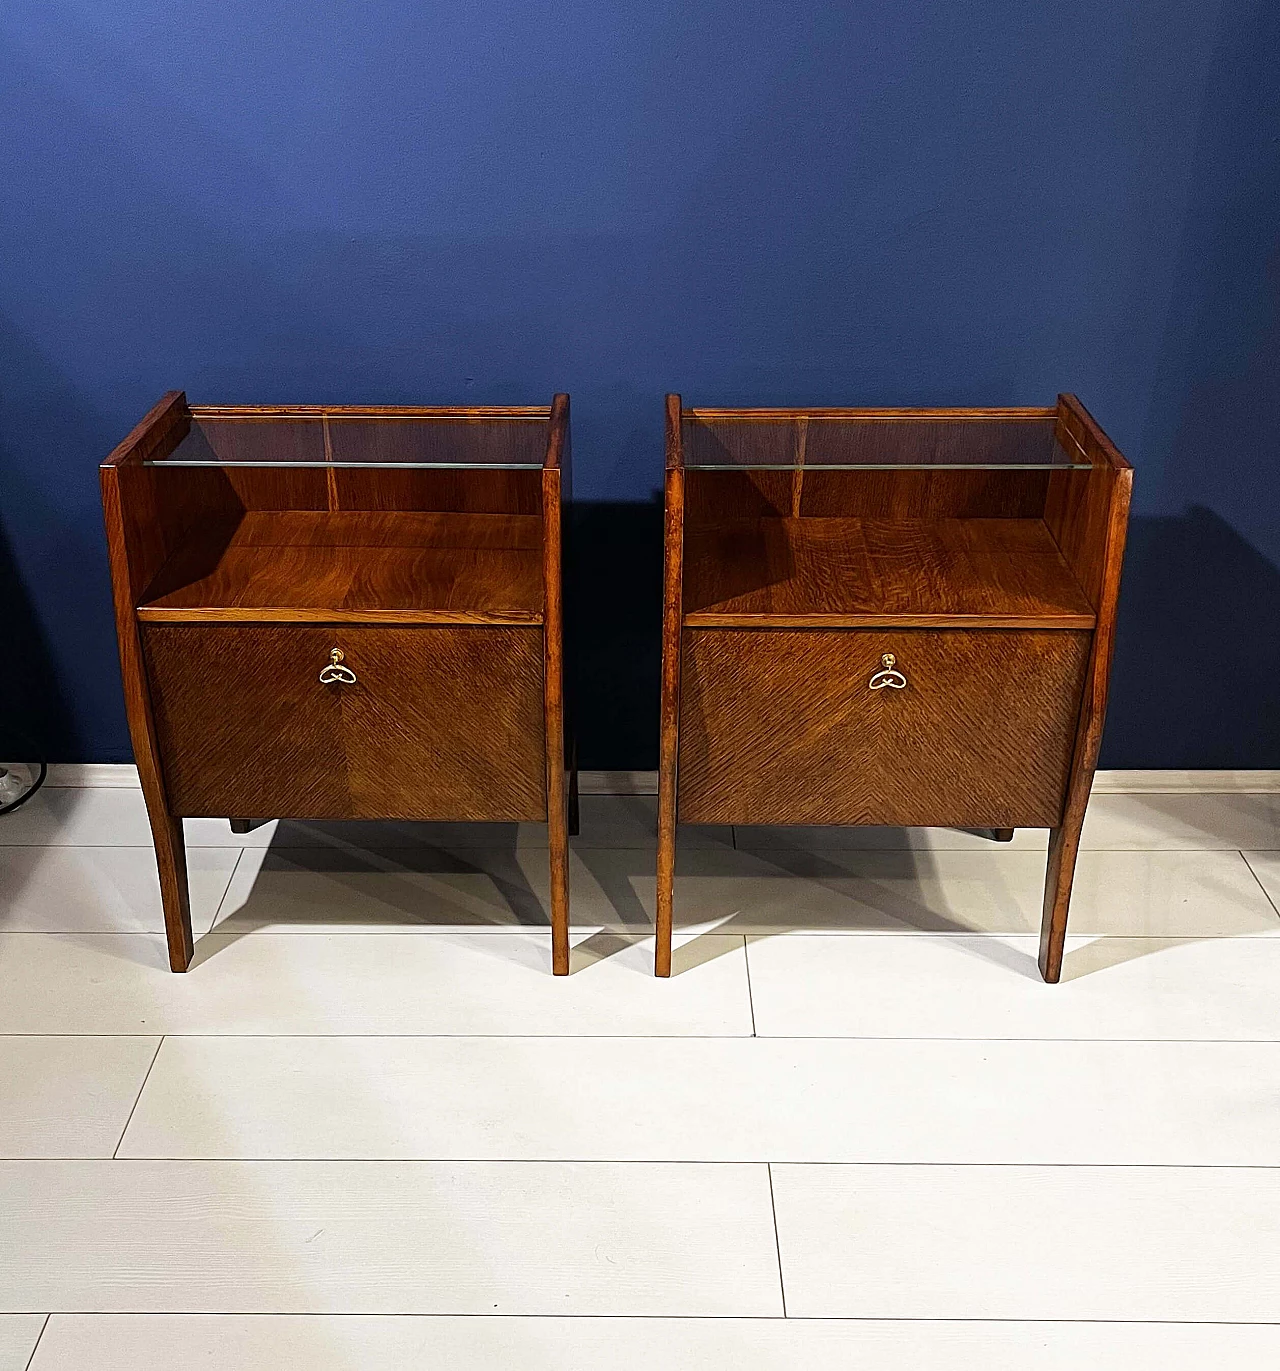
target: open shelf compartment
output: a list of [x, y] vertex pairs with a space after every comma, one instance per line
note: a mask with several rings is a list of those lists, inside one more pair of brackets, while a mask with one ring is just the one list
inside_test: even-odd
[[139, 569], [134, 607], [141, 622], [472, 624], [539, 625], [544, 619], [544, 531], [550, 499], [558, 511], [564, 488], [564, 435], [548, 407], [511, 409], [252, 407], [190, 407], [176, 394], [120, 471], [131, 493], [126, 517], [138, 519]]
[[137, 608], [143, 622], [363, 622], [485, 624], [537, 624], [542, 622], [542, 523], [539, 516], [489, 513], [288, 510], [246, 511], [235, 525], [215, 524], [195, 531], [162, 567]]
[[1097, 594], [1080, 541], [1095, 536], [1080, 520], [1100, 468], [1089, 435], [1068, 404], [1056, 408], [988, 410], [680, 410], [676, 456], [683, 490], [682, 620], [690, 628], [852, 628], [878, 626], [937, 628], [1093, 629], [1096, 624]]
[[844, 517], [775, 517], [693, 525], [686, 533], [684, 621], [689, 627], [864, 627], [891, 623], [903, 627], [1093, 628], [1094, 611], [1041, 519], [887, 519]]

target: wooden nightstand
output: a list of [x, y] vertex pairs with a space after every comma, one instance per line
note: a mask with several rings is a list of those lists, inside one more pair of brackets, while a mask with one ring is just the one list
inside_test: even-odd
[[189, 407], [183, 394], [171, 391], [113, 453], [100, 471], [129, 726], [156, 847], [172, 968], [185, 971], [193, 950], [181, 819], [191, 817], [549, 822], [553, 967], [568, 972], [567, 837], [577, 780], [567, 760], [562, 642], [561, 511], [569, 486], [569, 401], [559, 394], [549, 408]]
[[1051, 829], [1039, 961], [1045, 980], [1059, 980], [1073, 871], [1102, 731], [1132, 480], [1132, 469], [1074, 396], [1061, 396], [1054, 409], [954, 410], [689, 410], [667, 397], [666, 533], [661, 724], [656, 972], [669, 976], [676, 823], [920, 825], [989, 829], [1006, 841], [1017, 826]]

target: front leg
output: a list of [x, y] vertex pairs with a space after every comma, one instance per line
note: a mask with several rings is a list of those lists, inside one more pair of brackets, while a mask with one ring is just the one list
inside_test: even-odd
[[1073, 879], [1083, 824], [1084, 810], [1082, 805], [1076, 815], [1069, 812], [1062, 826], [1050, 831], [1038, 964], [1045, 982], [1054, 983], [1060, 981]]
[[185, 844], [181, 819], [164, 812], [154, 812], [149, 810], [162, 898], [171, 971], [184, 973], [189, 967], [193, 954], [193, 947]]

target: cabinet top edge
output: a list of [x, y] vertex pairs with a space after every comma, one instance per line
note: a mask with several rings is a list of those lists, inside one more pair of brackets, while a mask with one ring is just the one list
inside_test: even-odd
[[681, 409], [683, 419], [771, 420], [794, 418], [875, 420], [944, 419], [948, 420], [1053, 419], [1058, 414], [1055, 407], [949, 408], [945, 407], [923, 408], [792, 407], [780, 408], [731, 408], [695, 407]]
[[261, 406], [224, 405], [191, 405], [188, 412], [192, 418], [228, 419], [325, 418], [393, 419], [397, 418], [502, 419], [548, 421], [552, 412], [550, 406], [476, 406], [472, 407], [436, 406], [285, 405]]

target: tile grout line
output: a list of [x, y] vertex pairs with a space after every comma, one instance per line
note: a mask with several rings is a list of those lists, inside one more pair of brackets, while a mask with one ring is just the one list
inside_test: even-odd
[[[473, 1311], [427, 1312], [415, 1310], [394, 1310], [372, 1314], [342, 1310], [293, 1309], [265, 1311], [261, 1309], [210, 1310], [98, 1309], [59, 1309], [59, 1317], [108, 1318], [141, 1318], [288, 1319], [469, 1320], [498, 1321], [552, 1319], [560, 1321], [746, 1322], [759, 1323], [782, 1321], [779, 1315], [695, 1313], [691, 1314], [582, 1312], [573, 1314], [542, 1312], [477, 1313]], [[1273, 1319], [1204, 1319], [1081, 1317], [1064, 1316], [1042, 1317], [987, 1315], [954, 1316], [869, 1314], [865, 1315], [814, 1314], [785, 1316], [791, 1322], [855, 1324], [870, 1323], [914, 1324], [1006, 1324], [1165, 1327], [1219, 1327], [1257, 1329], [1280, 1329], [1280, 1322]], [[12, 1310], [4, 1312], [19, 1317], [30, 1315], [52, 1319], [41, 1310]]]
[[222, 911], [232, 887], [234, 879], [240, 865], [243, 860], [246, 848], [242, 845], [229, 874], [228, 879], [214, 912], [207, 932], [212, 933], [216, 930]]
[[[971, 1161], [879, 1159], [810, 1159], [790, 1156], [769, 1163], [757, 1156], [709, 1157], [527, 1156], [516, 1157], [427, 1155], [413, 1154], [376, 1156], [306, 1155], [213, 1156], [192, 1153], [179, 1155], [152, 1154], [118, 1159], [141, 1164], [194, 1164], [224, 1167], [258, 1166], [425, 1167], [543, 1167], [686, 1168], [697, 1167], [738, 1168], [777, 1164], [797, 1169], [804, 1167], [872, 1171], [920, 1169], [979, 1170], [1176, 1171], [1250, 1171], [1280, 1174], [1280, 1164], [1260, 1162], [1074, 1161]], [[94, 1166], [106, 1158], [71, 1155], [43, 1156], [0, 1156], [4, 1164], [69, 1162]]]
[[785, 1320], [788, 1316], [786, 1306], [785, 1283], [783, 1272], [779, 1233], [776, 1210], [776, 1203], [772, 1173], [772, 1162], [766, 1163], [770, 1193], [771, 1211], [775, 1237], [775, 1249], [777, 1258], [782, 1308], [782, 1316]]
[[756, 1023], [749, 965], [749, 940], [744, 934], [743, 939], [744, 963], [752, 1027], [752, 1038], [757, 1037]]
[[166, 1036], [162, 1034], [137, 1094], [111, 1157], [113, 1161], [118, 1159], [119, 1148], [123, 1143], [126, 1134], [144, 1090], [164, 1042]]
[[24, 1371], [29, 1371], [33, 1364], [40, 1344], [53, 1314], [47, 1313], [45, 1317], [35, 1343], [25, 1365]]
[[[441, 1039], [518, 1040], [532, 1042], [739, 1042], [757, 1038], [762, 1042], [818, 1042], [994, 1044], [1170, 1045], [1280, 1046], [1280, 1036], [1257, 1038], [1223, 1037], [1125, 1037], [945, 1035], [798, 1033], [745, 1034], [725, 1032], [703, 1033], [556, 1033], [508, 1032], [471, 1033], [372, 1031], [353, 1032], [347, 1031], [317, 1032], [271, 1031], [227, 1032], [174, 1030], [161, 1036], [211, 1042], [247, 1040], [327, 1040], [331, 1039], [432, 1041]], [[0, 1030], [0, 1039], [134, 1039], [155, 1037], [155, 1032], [82, 1032], [31, 1030]]]
[[1280, 909], [1249, 860], [1248, 854], [1242, 849], [1240, 854], [1247, 868], [1275, 913], [1280, 920]]

